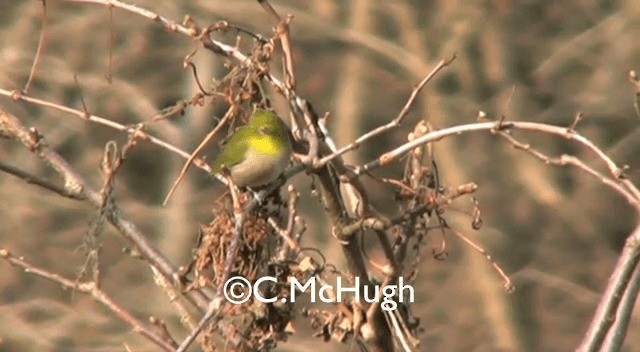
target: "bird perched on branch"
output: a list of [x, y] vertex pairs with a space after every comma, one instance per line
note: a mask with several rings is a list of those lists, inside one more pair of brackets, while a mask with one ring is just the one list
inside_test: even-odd
[[273, 112], [260, 109], [256, 109], [251, 116], [247, 124], [236, 129], [228, 139], [222, 151], [213, 164], [213, 172], [220, 174], [225, 167], [229, 171], [231, 178], [236, 186], [243, 187], [247, 186], [254, 187], [265, 185], [274, 181], [280, 176], [288, 165], [292, 152], [292, 146], [288, 129], [281, 119]]

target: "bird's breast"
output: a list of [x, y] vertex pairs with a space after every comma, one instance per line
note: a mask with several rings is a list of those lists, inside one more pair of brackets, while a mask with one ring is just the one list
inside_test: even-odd
[[233, 166], [230, 170], [231, 176], [234, 182], [238, 186], [259, 186], [267, 184], [275, 180], [284, 170], [287, 167], [291, 153], [290, 146], [285, 147], [285, 150], [277, 150], [272, 146], [265, 144], [260, 147], [253, 145], [248, 148], [243, 161]]

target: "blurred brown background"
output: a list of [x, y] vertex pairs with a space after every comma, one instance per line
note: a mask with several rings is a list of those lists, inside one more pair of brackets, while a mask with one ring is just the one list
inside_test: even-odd
[[[628, 70], [640, 68], [640, 1], [467, 1], [275, 0], [271, 2], [281, 14], [293, 13], [292, 32], [300, 94], [311, 101], [319, 113], [330, 112], [329, 125], [339, 146], [396, 116], [416, 83], [441, 59], [458, 52], [458, 59], [423, 91], [403, 126], [371, 142], [346, 158], [353, 163], [366, 162], [406, 140], [407, 133], [420, 118], [426, 118], [437, 128], [473, 122], [481, 109], [490, 116], [568, 126], [578, 110], [587, 116], [577, 129], [604, 149], [619, 165], [628, 164], [630, 179], [640, 182], [640, 120], [633, 108], [633, 89], [627, 78]], [[575, 169], [546, 166], [488, 133], [475, 133], [437, 142], [435, 149], [443, 186], [452, 187], [474, 180], [480, 187], [477, 193], [485, 224], [479, 232], [469, 227], [470, 202], [459, 200], [447, 213], [448, 220], [485, 247], [513, 279], [517, 291], [509, 296], [486, 260], [454, 237], [448, 237], [449, 259], [438, 262], [429, 253], [440, 244], [438, 237], [429, 240], [422, 251], [415, 309], [425, 331], [420, 337], [424, 351], [570, 351], [579, 343], [630, 228], [636, 219], [624, 200], [601, 183]], [[103, 6], [49, 1], [45, 47], [30, 95], [81, 109], [81, 94], [92, 113], [126, 124], [148, 121], [156, 112], [197, 92], [190, 74], [182, 69], [182, 58], [197, 46], [191, 40], [124, 11], [114, 10], [113, 83], [106, 82], [110, 33], [109, 10]], [[82, 294], [61, 290], [59, 286], [0, 263], [0, 351], [122, 351], [124, 342], [135, 351], [151, 351], [155, 348], [118, 321], [111, 313]], [[142, 143], [132, 152], [116, 182], [116, 198], [126, 213], [176, 265], [188, 262], [199, 224], [209, 221], [212, 202], [224, 189], [193, 168], [165, 208], [160, 205], [184, 160], [155, 146]], [[0, 172], [0, 245], [48, 269], [73, 277], [85, 260], [79, 248], [97, 213], [85, 204], [65, 199]], [[60, 112], [0, 97], [0, 105], [40, 132], [95, 187], [101, 186], [99, 167], [104, 144], [111, 139], [124, 144], [127, 136]], [[166, 320], [180, 338], [184, 333], [165, 295], [156, 289], [144, 264], [120, 252], [125, 243], [112, 228], [105, 228], [103, 269], [105, 289], [142, 319], [150, 314]], [[25, 83], [36, 51], [42, 16], [40, 1], [0, 1], [0, 89], [21, 89]], [[159, 2], [147, 0], [134, 3], [179, 22], [188, 14], [202, 26], [222, 19], [270, 37], [272, 24], [255, 0]], [[209, 104], [188, 110], [184, 117], [150, 125], [149, 131], [187, 151], [193, 150], [223, 112], [223, 107]], [[341, 251], [325, 224], [320, 205], [310, 194], [310, 178], [301, 173], [293, 181], [302, 194], [301, 212], [309, 224], [304, 243], [325, 249], [330, 261], [341, 265]], [[55, 174], [21, 146], [12, 141], [0, 140], [0, 160], [55, 180]], [[516, 135], [551, 156], [573, 154], [588, 162], [595, 158], [567, 140], [523, 133]], [[308, 321], [300, 317], [296, 323], [299, 330], [279, 351], [312, 351], [326, 346], [308, 334]], [[224, 76], [224, 59], [201, 49], [193, 60], [205, 82]], [[376, 209], [393, 215], [391, 192], [368, 180]], [[640, 351], [640, 318], [636, 312], [625, 343], [625, 351]], [[399, 177], [403, 171], [399, 162], [375, 174]], [[276, 111], [287, 113], [286, 101], [273, 95]], [[326, 349], [352, 351], [356, 346], [330, 343]], [[233, 45], [235, 33], [215, 37]], [[278, 76], [281, 64], [275, 60], [271, 70]], [[81, 87], [74, 84], [73, 75], [77, 74]]]

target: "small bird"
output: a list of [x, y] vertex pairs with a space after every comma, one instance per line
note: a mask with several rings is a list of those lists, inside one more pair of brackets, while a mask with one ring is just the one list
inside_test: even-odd
[[213, 173], [222, 173], [223, 167], [229, 170], [231, 178], [237, 187], [254, 187], [266, 185], [277, 179], [283, 172], [288, 165], [292, 152], [292, 146], [288, 129], [281, 119], [273, 112], [260, 109], [256, 109], [251, 116], [247, 124], [236, 129], [228, 139], [221, 152], [213, 164]]

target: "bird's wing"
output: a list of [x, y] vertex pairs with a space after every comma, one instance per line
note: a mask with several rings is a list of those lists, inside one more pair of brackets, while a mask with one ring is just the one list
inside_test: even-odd
[[216, 174], [220, 172], [223, 164], [228, 168], [238, 164], [243, 161], [249, 146], [248, 139], [251, 135], [251, 128], [247, 126], [243, 126], [234, 131], [233, 133], [226, 142], [221, 152], [218, 156], [213, 165], [213, 170]]

